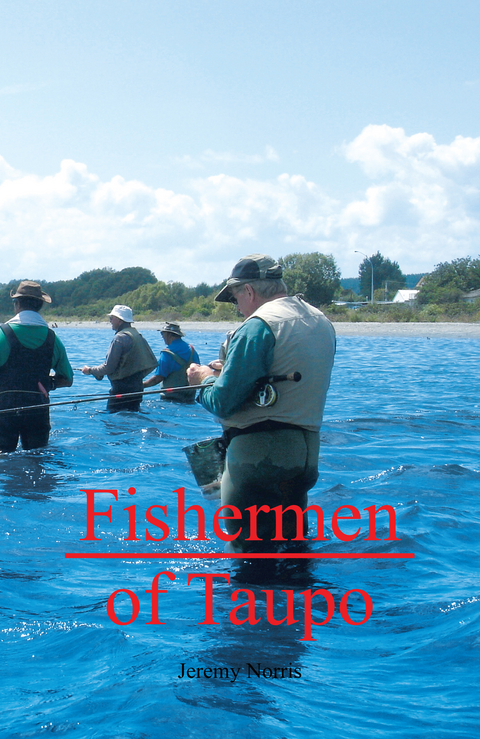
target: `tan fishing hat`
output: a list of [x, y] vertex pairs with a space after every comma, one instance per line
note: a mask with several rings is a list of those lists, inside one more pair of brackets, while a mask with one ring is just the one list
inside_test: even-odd
[[165, 322], [162, 327], [158, 330], [161, 332], [169, 332], [177, 335], [181, 337], [185, 336], [184, 335], [184, 334], [181, 330], [178, 324], [169, 322]]
[[28, 280], [25, 280], [20, 282], [16, 291], [11, 290], [10, 295], [11, 299], [26, 297], [38, 299], [47, 303], [51, 303], [52, 299], [47, 293], [43, 291], [40, 284], [36, 282]]

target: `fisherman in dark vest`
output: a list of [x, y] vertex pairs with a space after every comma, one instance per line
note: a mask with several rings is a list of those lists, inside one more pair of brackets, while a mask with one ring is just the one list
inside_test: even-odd
[[[122, 411], [139, 411], [142, 398], [143, 384], [143, 378], [153, 370], [157, 363], [156, 358], [147, 341], [136, 329], [132, 327], [133, 317], [132, 309], [124, 305], [115, 305], [109, 315], [111, 326], [115, 332], [115, 336], [111, 344], [104, 362], [98, 366], [84, 366], [81, 371], [87, 375], [92, 375], [99, 381], [107, 374], [112, 386], [110, 393], [111, 397], [107, 404], [107, 410], [111, 413]], [[117, 395], [137, 393], [139, 394], [125, 399], [114, 397]]]
[[[186, 343], [182, 338], [184, 335], [177, 323], [166, 322], [160, 330], [166, 346], [161, 352], [157, 367], [153, 376], [144, 381], [144, 387], [151, 387], [161, 382], [163, 388], [185, 387], [188, 383], [186, 371], [191, 364], [200, 362], [198, 355], [193, 346]], [[195, 396], [195, 390], [184, 390], [165, 394], [167, 399], [179, 402], [194, 402]]]
[[19, 439], [24, 450], [47, 446], [50, 431], [49, 408], [49, 392], [60, 387], [71, 387], [73, 380], [73, 373], [64, 346], [39, 313], [45, 303], [51, 303], [51, 298], [38, 283], [26, 280], [20, 283], [16, 291], [10, 292], [16, 316], [0, 326], [0, 410], [30, 406], [39, 406], [32, 409], [0, 413], [0, 452], [15, 452]]

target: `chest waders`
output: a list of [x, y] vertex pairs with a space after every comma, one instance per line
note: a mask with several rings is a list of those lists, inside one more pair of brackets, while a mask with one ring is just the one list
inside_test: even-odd
[[[168, 375], [162, 382], [162, 387], [166, 389], [180, 387], [188, 385], [188, 380], [186, 372], [193, 360], [194, 352], [194, 348], [190, 345], [191, 352], [188, 360], [184, 360], [177, 354], [166, 348], [161, 351], [170, 355], [179, 366], [179, 368]], [[177, 392], [169, 392], [165, 399], [173, 400], [179, 402], [192, 403], [195, 399], [195, 390], [180, 390]]]
[[49, 391], [50, 387], [49, 373], [51, 368], [55, 338], [54, 332], [49, 328], [45, 342], [36, 349], [29, 349], [20, 342], [9, 324], [0, 324], [10, 347], [10, 353], [7, 361], [0, 369], [0, 408], [14, 408], [27, 405], [36, 407], [0, 416], [0, 451], [15, 451], [19, 437], [25, 450], [45, 446], [48, 442], [50, 428], [49, 415], [49, 402], [42, 389]]

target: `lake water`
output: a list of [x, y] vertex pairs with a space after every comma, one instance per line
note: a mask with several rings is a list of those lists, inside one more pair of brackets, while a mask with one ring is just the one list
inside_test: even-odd
[[[414, 553], [415, 559], [319, 559], [311, 563], [283, 561], [250, 585], [238, 564], [229, 560], [65, 559], [65, 552], [130, 553], [223, 551], [210, 526], [219, 501], [205, 499], [195, 484], [181, 447], [220, 432], [216, 422], [200, 407], [168, 404], [155, 395], [144, 401], [142, 413], [107, 415], [104, 402], [53, 407], [51, 443], [46, 450], [0, 455], [2, 532], [1, 555], [2, 737], [37, 737], [53, 733], [61, 737], [87, 738], [223, 737], [231, 735], [264, 739], [390, 737], [468, 738], [478, 734], [480, 657], [478, 550], [480, 531], [480, 408], [479, 393], [480, 341], [340, 337], [323, 429], [319, 478], [310, 500], [324, 509], [327, 542], [311, 542], [311, 552]], [[74, 367], [102, 361], [112, 333], [101, 329], [58, 329]], [[208, 541], [174, 542], [176, 490], [184, 486], [187, 505], [200, 504], [206, 513]], [[313, 641], [304, 641], [305, 600], [302, 591], [328, 589], [335, 600], [335, 613], [325, 626], [312, 626]], [[139, 616], [129, 625], [118, 625], [109, 618], [106, 605], [113, 591], [129, 589], [139, 599]], [[373, 613], [364, 625], [349, 625], [338, 608], [345, 592], [361, 589], [370, 595]], [[353, 505], [363, 514], [360, 522], [343, 523], [345, 532], [359, 523], [363, 530], [355, 541], [344, 543], [333, 537], [331, 519], [336, 508]], [[98, 542], [80, 541], [86, 530], [86, 489], [118, 490], [118, 503], [109, 493], [96, 497], [96, 511], [103, 512], [111, 505], [111, 524], [106, 516], [96, 518]], [[145, 541], [145, 510], [152, 505], [167, 506], [171, 535], [160, 543]], [[396, 510], [398, 541], [388, 541], [387, 517], [378, 516], [377, 541], [363, 541], [369, 535], [365, 507], [389, 504]], [[228, 615], [246, 596], [233, 603], [230, 595], [236, 589], [250, 589], [255, 595], [257, 624], [233, 625]], [[213, 616], [218, 625], [198, 625], [205, 617], [204, 579], [196, 578], [188, 586], [188, 573], [231, 574], [231, 584], [219, 577], [213, 585]], [[77, 372], [74, 387], [52, 394], [52, 400], [63, 400], [76, 394], [107, 392], [109, 385]], [[216, 357], [222, 334], [192, 331], [188, 336], [206, 362]], [[264, 590], [272, 590], [276, 619], [285, 617], [289, 590], [293, 592], [296, 623], [275, 625], [266, 620]], [[237, 677], [178, 677], [186, 669], [240, 668]], [[163, 570], [175, 574], [175, 581], [159, 577], [159, 625], [152, 624], [152, 579]], [[128, 595], [120, 593], [114, 601], [118, 620], [128, 621], [133, 611]], [[126, 508], [136, 504], [138, 542], [126, 541], [128, 524]], [[361, 621], [365, 608], [358, 594], [347, 601], [351, 619]], [[311, 616], [320, 623], [326, 616], [325, 598], [315, 597]], [[187, 536], [196, 537], [195, 514], [187, 514]], [[157, 352], [160, 348], [158, 332], [143, 331]], [[149, 525], [150, 532], [159, 538], [159, 529]]]

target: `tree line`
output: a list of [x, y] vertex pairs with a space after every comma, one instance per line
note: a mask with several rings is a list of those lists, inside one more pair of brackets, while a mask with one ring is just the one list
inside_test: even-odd
[[[201, 283], [194, 287], [189, 287], [180, 282], [166, 282], [158, 279], [150, 270], [140, 267], [129, 267], [119, 271], [107, 267], [84, 272], [72, 280], [50, 281], [39, 280], [43, 288], [52, 298], [52, 304], [45, 306], [44, 315], [61, 318], [104, 319], [114, 303], [123, 303], [132, 306], [137, 319], [172, 318], [235, 320], [238, 316], [233, 305], [215, 303], [214, 297], [222, 285]], [[358, 278], [342, 281], [340, 272], [332, 255], [315, 252], [305, 254], [293, 253], [279, 259], [284, 269], [284, 279], [290, 294], [302, 293], [306, 300], [316, 306], [328, 306], [336, 299], [351, 301], [371, 300], [372, 268], [374, 297], [376, 301], [391, 300], [397, 290], [407, 286], [407, 279], [419, 278], [423, 275], [404, 275], [398, 264], [378, 252], [370, 257], [366, 257], [360, 265]], [[468, 257], [437, 265], [433, 272], [424, 276], [418, 297], [418, 305], [433, 305], [458, 304], [465, 292], [480, 289], [480, 260]], [[5, 318], [11, 315], [12, 308], [10, 290], [17, 287], [19, 280], [0, 285], [0, 315]]]
[[[227, 320], [237, 318], [237, 312], [233, 305], [215, 303], [214, 298], [221, 288], [220, 284], [209, 285], [202, 283], [194, 287], [189, 287], [180, 282], [167, 282], [157, 279], [150, 270], [139, 267], [129, 267], [119, 271], [106, 267], [85, 272], [73, 279], [53, 282], [39, 280], [42, 287], [52, 298], [52, 303], [45, 306], [43, 312], [47, 316], [103, 319], [114, 303], [123, 303], [131, 306], [136, 317], [153, 318], [160, 314], [167, 319], [171, 316], [200, 319], [210, 317]], [[319, 253], [308, 254], [291, 254], [279, 260], [284, 265], [284, 277], [290, 293], [303, 293], [308, 301], [315, 305], [331, 304], [340, 287], [340, 273], [333, 258]], [[10, 290], [17, 287], [19, 280], [0, 285], [0, 315], [7, 316], [11, 314]]]

